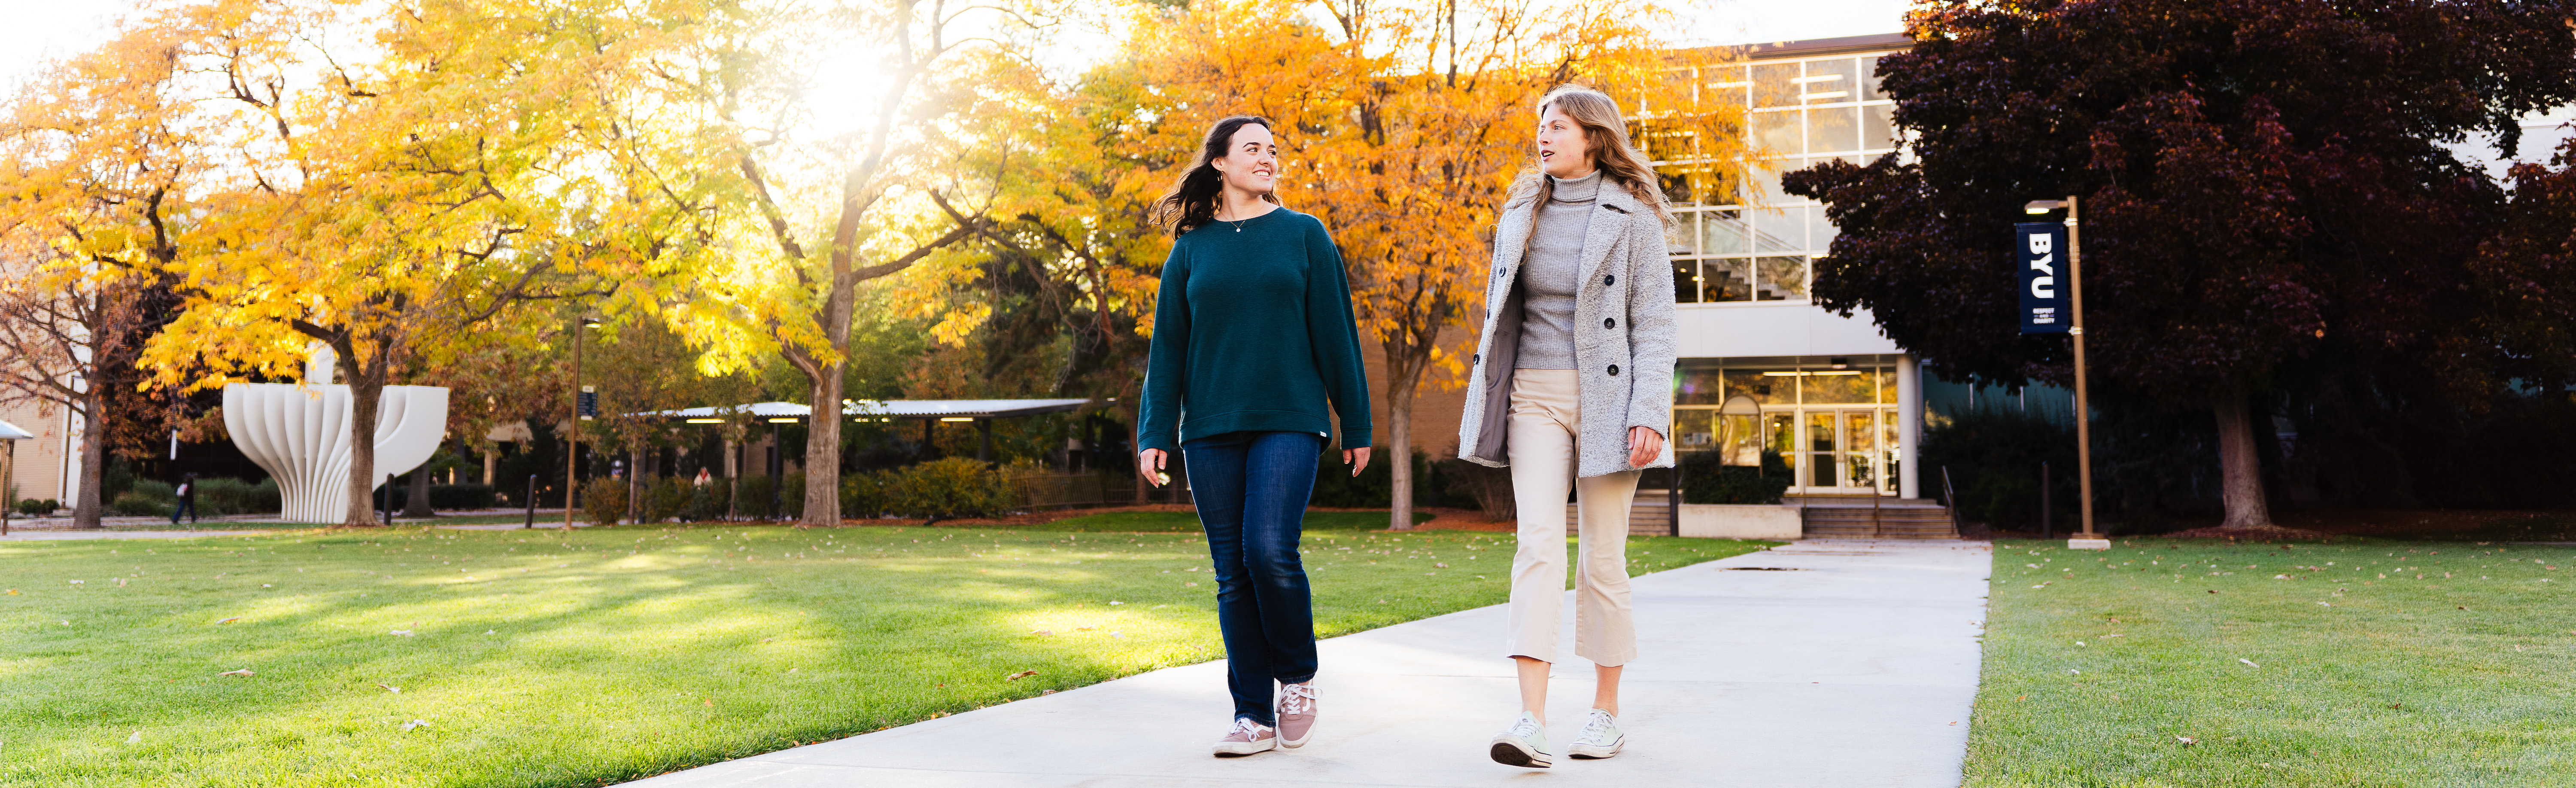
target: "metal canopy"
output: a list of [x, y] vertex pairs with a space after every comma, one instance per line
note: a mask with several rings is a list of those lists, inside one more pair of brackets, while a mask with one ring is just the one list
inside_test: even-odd
[[12, 440], [33, 439], [39, 436], [15, 425], [5, 421], [0, 421], [0, 440]]
[[[983, 400], [845, 400], [843, 410], [846, 416], [890, 418], [1008, 418], [1075, 411], [1092, 401], [1085, 399], [994, 399]], [[810, 417], [812, 411], [807, 405], [784, 402], [762, 402], [736, 407], [736, 412], [747, 411], [751, 416], [765, 418]], [[721, 416], [715, 406], [641, 414], [677, 418], [716, 418]]]

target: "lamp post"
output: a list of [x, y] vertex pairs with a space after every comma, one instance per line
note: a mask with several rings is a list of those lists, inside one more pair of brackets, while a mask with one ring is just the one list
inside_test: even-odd
[[2068, 540], [2069, 549], [2110, 549], [2109, 541], [2096, 531], [2093, 509], [2092, 476], [2089, 455], [2089, 405], [2087, 387], [2083, 306], [2080, 259], [2079, 202], [2077, 196], [2070, 195], [2062, 200], [2034, 200], [2025, 205], [2026, 214], [2044, 214], [2061, 208], [2067, 212], [2064, 222], [2068, 235], [2069, 294], [2071, 311], [2069, 329], [2073, 349], [2076, 421], [2079, 456], [2078, 465], [2082, 532]]
[[572, 332], [574, 407], [569, 429], [566, 478], [567, 482], [563, 530], [574, 529], [575, 499], [578, 489], [577, 470], [579, 451], [579, 422], [583, 420], [584, 390], [580, 383], [582, 376], [582, 340], [586, 329], [597, 327], [600, 323], [596, 318], [584, 316], [577, 320], [576, 330]]

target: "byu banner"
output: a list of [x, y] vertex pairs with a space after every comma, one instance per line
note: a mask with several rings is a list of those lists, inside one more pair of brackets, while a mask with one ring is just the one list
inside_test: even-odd
[[2067, 229], [2062, 223], [2016, 223], [2014, 238], [2016, 257], [2019, 262], [2020, 310], [2019, 321], [2021, 333], [2065, 333], [2072, 319], [2067, 283], [2066, 253]]

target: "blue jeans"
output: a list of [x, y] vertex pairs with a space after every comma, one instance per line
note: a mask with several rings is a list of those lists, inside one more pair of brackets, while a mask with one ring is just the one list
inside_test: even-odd
[[1275, 726], [1272, 682], [1295, 683], [1311, 680], [1317, 669], [1310, 590], [1299, 552], [1303, 514], [1309, 501], [1324, 437], [1302, 432], [1235, 432], [1183, 443], [1183, 459], [1212, 557], [1221, 630], [1228, 657], [1228, 681], [1237, 717]]
[[176, 525], [184, 515], [191, 522], [197, 522], [197, 517], [193, 500], [184, 498], [180, 499], [171, 516], [171, 522]]

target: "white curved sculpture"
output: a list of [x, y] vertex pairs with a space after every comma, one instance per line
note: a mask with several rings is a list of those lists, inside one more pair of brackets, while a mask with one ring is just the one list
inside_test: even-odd
[[[352, 398], [347, 385], [228, 384], [223, 391], [226, 429], [241, 452], [276, 478], [283, 502], [282, 519], [291, 522], [340, 522], [347, 516]], [[419, 466], [434, 454], [444, 436], [448, 390], [442, 387], [384, 386], [375, 437], [375, 486]]]

